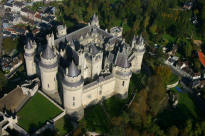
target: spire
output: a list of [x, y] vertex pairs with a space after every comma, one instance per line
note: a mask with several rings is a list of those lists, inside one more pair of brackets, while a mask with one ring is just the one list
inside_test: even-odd
[[30, 37], [29, 39], [28, 37], [27, 42], [25, 46], [26, 49], [32, 49], [33, 48], [31, 42]]
[[75, 49], [75, 45], [73, 41], [74, 40], [71, 40], [70, 45], [70, 46], [74, 51]]
[[143, 39], [142, 34], [140, 34], [140, 35], [137, 42], [138, 45], [143, 45], [144, 43], [144, 37]]
[[120, 53], [118, 53], [116, 60], [116, 61], [115, 65], [120, 67], [123, 68], [129, 68], [130, 67], [130, 63], [128, 61], [127, 55]]
[[92, 20], [94, 21], [98, 21], [98, 16], [94, 13]]
[[91, 23], [92, 26], [96, 26], [99, 27], [99, 22], [98, 17], [95, 13], [92, 18]]
[[66, 73], [66, 75], [68, 75], [70, 77], [75, 77], [79, 75], [80, 73], [80, 72], [76, 66], [73, 60], [72, 60], [71, 64], [70, 64]]
[[46, 49], [45, 50], [42, 54], [42, 57], [45, 59], [51, 59], [55, 57], [55, 55], [52, 49], [50, 49], [52, 48], [47, 45]]
[[137, 38], [135, 34], [134, 33], [133, 42], [135, 41], [136, 43], [136, 40], [138, 37]]

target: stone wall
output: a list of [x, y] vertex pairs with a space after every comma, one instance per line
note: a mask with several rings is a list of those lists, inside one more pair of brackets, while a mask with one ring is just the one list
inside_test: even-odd
[[94, 104], [101, 100], [108, 98], [115, 94], [115, 77], [114, 77], [111, 75], [110, 75], [106, 77], [100, 77], [98, 81], [96, 81], [84, 86], [83, 94], [82, 97], [82, 101], [83, 107], [86, 107], [92, 104]]
[[178, 85], [179, 81], [177, 81], [177, 82], [173, 84], [167, 85], [167, 89], [170, 89], [176, 87]]

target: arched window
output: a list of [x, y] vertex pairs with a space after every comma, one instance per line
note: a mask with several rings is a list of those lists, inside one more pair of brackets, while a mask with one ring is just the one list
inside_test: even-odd
[[125, 82], [124, 80], [122, 83], [122, 86], [124, 86]]
[[49, 85], [48, 83], [48, 87], [49, 89]]

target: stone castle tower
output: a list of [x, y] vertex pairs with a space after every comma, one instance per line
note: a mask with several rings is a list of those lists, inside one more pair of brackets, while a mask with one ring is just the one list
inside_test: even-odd
[[84, 113], [84, 109], [82, 105], [82, 101], [83, 87], [84, 83], [83, 79], [81, 75], [81, 73], [76, 66], [73, 61], [72, 62], [66, 70], [62, 84], [63, 86], [63, 94], [65, 99], [64, 100], [64, 107], [69, 115], [76, 118], [76, 119], [80, 119], [83, 117]]
[[141, 34], [139, 37], [136, 37], [134, 34], [134, 37], [132, 41], [132, 47], [134, 51], [134, 59], [131, 61], [132, 65], [132, 72], [136, 73], [139, 72], [140, 72], [143, 58], [145, 51], [145, 45], [144, 40]]
[[57, 56], [53, 51], [51, 47], [47, 45], [46, 49], [42, 52], [40, 56], [41, 58], [41, 60], [39, 64], [41, 78], [42, 88], [45, 92], [52, 93], [53, 93], [57, 92], [58, 88], [57, 87], [57, 81], [56, 76], [58, 71], [58, 67]]
[[[61, 25], [62, 26], [57, 27], [57, 39], [54, 40], [54, 35], [53, 33], [46, 36], [47, 41], [47, 45], [45, 50], [37, 55], [36, 60], [38, 60], [37, 65], [40, 71], [42, 90], [49, 95], [57, 94], [61, 90], [63, 95], [61, 101], [62, 105], [65, 109], [67, 114], [78, 120], [83, 117], [85, 108], [90, 105], [95, 104], [114, 95], [118, 95], [122, 98], [127, 98], [130, 80], [132, 73], [136, 73], [140, 71], [144, 53], [145, 53], [145, 47], [144, 40], [141, 35], [138, 37], [134, 36], [131, 45], [126, 43], [122, 36], [122, 28], [116, 27], [113, 28], [110, 33], [100, 28], [97, 15], [94, 15], [89, 25], [69, 34], [66, 33], [66, 27]], [[27, 74], [32, 75], [36, 74], [36, 69], [34, 60], [36, 45], [34, 42], [29, 41], [25, 46], [25, 52], [24, 56], [26, 62]], [[37, 59], [40, 54], [40, 60]]]
[[115, 63], [115, 65], [113, 69], [113, 74], [116, 79], [115, 87], [115, 91], [117, 95], [118, 94], [123, 98], [127, 98], [128, 94], [128, 90], [131, 76], [132, 74], [131, 69], [131, 65], [128, 61], [128, 59], [126, 55], [122, 53], [118, 52], [117, 57]]
[[35, 54], [36, 49], [37, 47], [36, 43], [31, 41], [31, 39], [28, 39], [26, 45], [24, 47], [25, 52], [24, 55], [26, 66], [27, 74], [28, 76], [32, 76], [36, 74], [36, 64], [34, 60]]

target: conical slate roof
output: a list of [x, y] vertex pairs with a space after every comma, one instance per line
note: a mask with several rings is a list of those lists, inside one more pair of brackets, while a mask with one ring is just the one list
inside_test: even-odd
[[141, 34], [138, 39], [137, 43], [140, 44], [142, 43], [143, 45], [144, 40]]
[[31, 41], [32, 40], [28, 39], [25, 47], [27, 49], [32, 49], [32, 46]]
[[55, 57], [55, 55], [52, 49], [47, 45], [47, 46], [43, 53], [42, 52], [42, 57], [45, 59], [51, 59]]
[[74, 49], [75, 49], [75, 45], [73, 41], [74, 40], [71, 40], [70, 47]]
[[80, 73], [80, 72], [73, 61], [72, 61], [68, 68], [68, 73], [66, 74], [70, 77], [75, 77], [79, 75]]
[[129, 64], [127, 56], [121, 53], [120, 52], [117, 56], [116, 60], [116, 64], [114, 65], [121, 67], [122, 68], [126, 68], [130, 67], [130, 62]]
[[134, 35], [133, 40], [134, 41], [136, 42], [136, 38], [137, 40], [136, 35]]
[[92, 20], [95, 21], [99, 20], [98, 19], [97, 15], [94, 13]]

